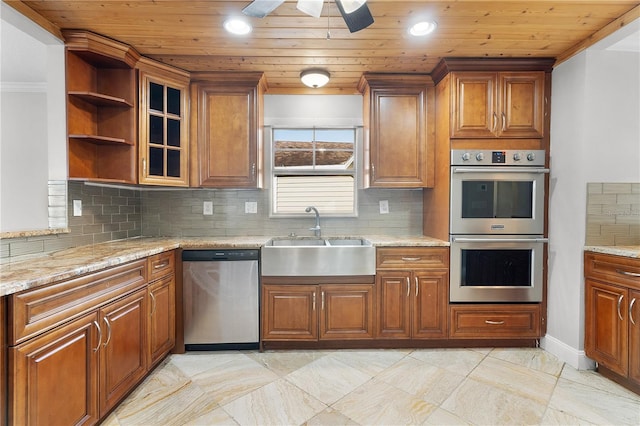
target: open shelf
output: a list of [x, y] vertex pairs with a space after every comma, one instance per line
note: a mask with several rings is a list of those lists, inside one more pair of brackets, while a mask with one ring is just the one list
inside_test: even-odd
[[79, 98], [91, 104], [96, 106], [109, 107], [118, 107], [129, 108], [133, 107], [133, 104], [123, 98], [87, 91], [70, 91], [67, 93], [71, 96]]
[[134, 143], [121, 138], [116, 138], [104, 136], [91, 135], [81, 134], [69, 134], [69, 138], [90, 143], [106, 145], [124, 145], [133, 146]]

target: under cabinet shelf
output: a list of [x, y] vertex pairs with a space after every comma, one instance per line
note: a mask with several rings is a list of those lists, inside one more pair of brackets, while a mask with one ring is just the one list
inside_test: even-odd
[[118, 145], [133, 146], [134, 144], [133, 142], [126, 140], [122, 138], [118, 138], [103, 136], [94, 135], [78, 134], [70, 134], [69, 137], [71, 139], [101, 145]]
[[109, 107], [115, 107], [132, 108], [133, 104], [125, 99], [108, 95], [98, 93], [89, 91], [68, 91], [69, 96], [75, 97], [96, 106]]

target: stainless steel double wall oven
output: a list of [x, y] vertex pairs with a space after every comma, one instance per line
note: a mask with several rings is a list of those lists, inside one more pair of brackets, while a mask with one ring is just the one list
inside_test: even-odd
[[549, 171], [545, 166], [545, 150], [520, 151], [512, 150], [451, 150], [450, 233], [451, 247], [450, 302], [537, 302], [542, 301], [544, 244], [548, 241], [544, 238], [545, 176]]

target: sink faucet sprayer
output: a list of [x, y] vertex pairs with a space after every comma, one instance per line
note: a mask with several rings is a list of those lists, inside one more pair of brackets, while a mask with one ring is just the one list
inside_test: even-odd
[[315, 232], [315, 236], [319, 238], [321, 237], [320, 217], [317, 208], [313, 206], [310, 206], [305, 209], [305, 212], [309, 213], [313, 210], [315, 214], [315, 226], [308, 229]]

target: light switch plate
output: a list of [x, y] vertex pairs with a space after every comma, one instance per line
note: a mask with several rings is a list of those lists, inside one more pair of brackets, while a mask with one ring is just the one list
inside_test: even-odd
[[204, 201], [203, 206], [203, 215], [213, 215], [213, 203], [210, 201]]
[[257, 202], [245, 202], [245, 213], [250, 214], [256, 214], [257, 212]]
[[73, 216], [82, 216], [82, 200], [73, 200]]
[[389, 212], [389, 207], [388, 200], [380, 200], [379, 204], [380, 214], [388, 214]]

